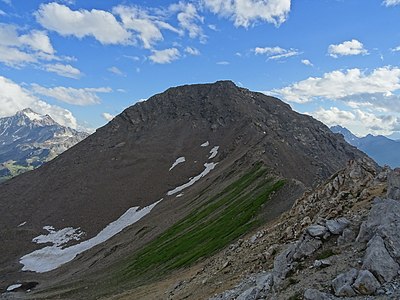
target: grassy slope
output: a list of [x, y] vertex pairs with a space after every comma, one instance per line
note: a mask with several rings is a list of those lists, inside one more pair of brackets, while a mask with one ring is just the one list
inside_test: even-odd
[[259, 164], [252, 170], [230, 185], [220, 193], [213, 197], [199, 209], [194, 211], [188, 216], [170, 228], [164, 233], [142, 249], [131, 258], [123, 270], [118, 276], [119, 280], [126, 281], [156, 277], [171, 270], [188, 266], [200, 259], [211, 255], [245, 233], [256, 226], [258, 222], [256, 217], [263, 204], [268, 201], [270, 194], [283, 186], [284, 182], [267, 176], [267, 170]]

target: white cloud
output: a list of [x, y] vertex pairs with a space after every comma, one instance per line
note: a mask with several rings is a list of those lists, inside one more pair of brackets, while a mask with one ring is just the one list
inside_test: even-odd
[[55, 31], [61, 35], [66, 36], [74, 36], [81, 38], [88, 36], [92, 36], [102, 44], [131, 44], [131, 35], [116, 19], [111, 13], [106, 11], [93, 9], [89, 11], [84, 9], [73, 11], [67, 6], [52, 2], [53, 3], [41, 4], [38, 11], [35, 13], [36, 19], [43, 27], [49, 30]]
[[49, 38], [45, 32], [36, 30], [34, 30], [29, 33], [24, 35], [19, 36], [19, 40], [23, 45], [27, 45], [32, 49], [38, 51], [40, 51], [47, 54], [54, 54], [55, 52]]
[[277, 60], [294, 56], [301, 54], [297, 49], [289, 48], [291, 49], [285, 49], [277, 46], [275, 47], [267, 47], [261, 48], [263, 47], [257, 47], [253, 50], [256, 55], [266, 55], [268, 58], [268, 60]]
[[335, 100], [347, 97], [366, 94], [377, 94], [388, 97], [389, 93], [400, 89], [400, 68], [386, 66], [374, 70], [368, 74], [363, 72], [359, 69], [349, 69], [345, 71], [334, 71], [329, 73], [325, 73], [322, 77], [312, 77], [283, 88], [272, 90], [272, 94], [278, 95], [289, 101], [301, 103], [308, 102], [320, 97]]
[[79, 69], [75, 68], [68, 64], [66, 65], [58, 63], [56, 64], [48, 64], [44, 66], [44, 67], [46, 71], [55, 73], [61, 76], [70, 78], [77, 79], [81, 77], [81, 73]]
[[7, 15], [3, 10], [0, 10], [0, 16], [4, 16]]
[[352, 41], [346, 41], [342, 43], [337, 45], [333, 44], [328, 47], [328, 54], [333, 57], [336, 58], [340, 56], [359, 55], [364, 55], [368, 54], [368, 52], [364, 47], [362, 43], [355, 39], [350, 40]]
[[122, 76], [126, 76], [125, 75], [120, 69], [115, 66], [113, 66], [107, 69], [107, 70], [112, 73], [116, 75]]
[[127, 29], [133, 30], [138, 33], [139, 37], [142, 42], [144, 48], [148, 49], [152, 48], [155, 43], [163, 40], [163, 36], [155, 20], [148, 15], [147, 12], [136, 7], [132, 7], [124, 6], [120, 5], [112, 9], [114, 13], [120, 16], [124, 26]]
[[228, 65], [231, 63], [227, 61], [219, 61], [215, 64], [220, 65]]
[[306, 59], [302, 59], [304, 60], [301, 60], [301, 63], [307, 66], [313, 66], [313, 65], [310, 60]]
[[383, 3], [384, 5], [389, 6], [393, 6], [398, 5], [400, 4], [400, 0], [384, 0]]
[[51, 88], [46, 88], [36, 84], [32, 84], [32, 90], [34, 93], [53, 98], [63, 102], [75, 105], [83, 106], [97, 104], [101, 102], [101, 101], [97, 93], [108, 93], [112, 91], [111, 88], [104, 88], [106, 87], [98, 88], [82, 88], [78, 89], [69, 87], [62, 87], [62, 86]]
[[0, 23], [0, 61], [7, 65], [17, 67], [30, 63], [36, 62], [41, 59], [49, 60], [52, 59], [56, 59], [54, 55], [55, 51], [46, 32], [43, 31], [33, 30], [24, 34], [18, 34], [22, 29], [12, 25]]
[[77, 129], [77, 121], [71, 112], [55, 105], [51, 105], [36, 97], [16, 83], [7, 78], [0, 76], [0, 117], [4, 117], [13, 115], [18, 111], [28, 107], [41, 114], [48, 114], [57, 122], [62, 125]]
[[400, 52], [400, 46], [398, 46], [389, 50], [393, 51], [391, 52]]
[[196, 56], [200, 55], [200, 51], [197, 49], [193, 47], [186, 47], [184, 51], [185, 51], [185, 53]]
[[400, 118], [393, 115], [379, 115], [372, 113], [363, 111], [359, 109], [355, 109], [351, 111], [341, 110], [336, 107], [331, 107], [328, 109], [320, 108], [313, 112], [308, 113], [328, 126], [339, 125], [343, 126], [349, 129], [354, 133], [363, 136], [369, 133], [377, 134], [388, 135], [400, 129]]
[[180, 53], [178, 49], [176, 48], [167, 48], [169, 49], [159, 50], [152, 50], [153, 54], [149, 56], [149, 58], [152, 62], [156, 63], [161, 64], [171, 63], [172, 61], [176, 60], [180, 57]]
[[202, 27], [196, 23], [204, 23], [204, 18], [199, 15], [195, 6], [193, 3], [185, 3], [181, 1], [179, 3], [170, 5], [170, 10], [177, 13], [177, 18], [180, 26], [183, 30], [188, 32], [190, 38], [195, 38], [199, 37], [201, 41], [205, 41], [206, 37], [203, 32]]
[[244, 27], [248, 27], [258, 21], [271, 23], [277, 26], [285, 22], [290, 11], [291, 1], [289, 0], [203, 0], [206, 7], [212, 11], [212, 12], [221, 16], [229, 18], [233, 20], [236, 27], [242, 26]]
[[106, 112], [101, 114], [103, 115], [102, 116], [105, 120], [110, 121], [111, 121], [115, 116]]

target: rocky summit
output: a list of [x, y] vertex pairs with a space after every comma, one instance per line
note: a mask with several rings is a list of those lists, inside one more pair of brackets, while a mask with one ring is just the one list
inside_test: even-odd
[[86, 133], [77, 131], [68, 127], [63, 126], [57, 123], [48, 115], [41, 115], [35, 112], [31, 108], [26, 108], [9, 117], [0, 118], [0, 182], [6, 180], [24, 172], [38, 167], [71, 147], [89, 135]]
[[[230, 81], [221, 81], [211, 84], [186, 85], [169, 89], [129, 108], [84, 140], [41, 167], [1, 184], [0, 229], [0, 289], [2, 296], [38, 299], [88, 299], [109, 298], [144, 299], [182, 298], [203, 299], [208, 297], [254, 299], [263, 295], [287, 295], [301, 291], [306, 286], [301, 280], [311, 280], [318, 270], [335, 264], [336, 252], [315, 256], [330, 250], [336, 251], [334, 246], [337, 236], [343, 240], [343, 249], [349, 247], [358, 226], [368, 215], [374, 193], [381, 193], [387, 174], [381, 173], [373, 161], [312, 117], [296, 113], [289, 106], [278, 99], [238, 87]], [[357, 259], [354, 254], [332, 271], [348, 272], [348, 266], [355, 267], [349, 285], [355, 294], [364, 288], [364, 281], [374, 282], [368, 289], [376, 293], [392, 280], [368, 265], [368, 254], [362, 261], [363, 267], [349, 259]], [[383, 233], [360, 240], [360, 245], [382, 245]], [[323, 284], [308, 286], [316, 293], [325, 293], [329, 288]], [[397, 260], [395, 249], [388, 255]], [[313, 267], [309, 268], [310, 259], [317, 261]], [[300, 276], [303, 269], [310, 276]], [[372, 220], [364, 226], [374, 226]]]

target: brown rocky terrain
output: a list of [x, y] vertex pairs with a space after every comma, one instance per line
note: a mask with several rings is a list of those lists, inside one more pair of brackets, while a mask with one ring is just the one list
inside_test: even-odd
[[[349, 160], [364, 159], [373, 170], [376, 166], [364, 154], [346, 143], [340, 135], [333, 134], [326, 126], [310, 117], [296, 113], [286, 104], [277, 99], [237, 87], [231, 82], [224, 81], [211, 84], [183, 86], [169, 89], [127, 109], [108, 124], [52, 161], [35, 170], [0, 185], [1, 203], [0, 235], [3, 241], [0, 245], [0, 291], [4, 291], [15, 283], [22, 285], [3, 297], [86, 299], [118, 293], [136, 286], [145, 292], [152, 282], [164, 282], [162, 278], [178, 278], [183, 274], [197, 274], [192, 281], [179, 284], [170, 293], [171, 297], [179, 297], [188, 291], [199, 290], [194, 298], [208, 297], [229, 287], [248, 271], [262, 270], [272, 260], [257, 249], [300, 237], [304, 226], [318, 222], [314, 216], [335, 218], [333, 209], [308, 208], [310, 212], [298, 212], [293, 216], [284, 214], [284, 223], [274, 220], [290, 207], [306, 188], [310, 188], [344, 167]], [[249, 212], [250, 219], [243, 224], [243, 233], [262, 222], [270, 224], [248, 241], [242, 239], [210, 260], [203, 260], [224, 246], [219, 244], [183, 268], [172, 268], [159, 278], [155, 275], [130, 276], [135, 261], [127, 259], [146, 247], [157, 249], [157, 242], [184, 224], [190, 224], [181, 232], [194, 231], [201, 224], [208, 225], [208, 218], [231, 222], [224, 218], [224, 208], [246, 205], [260, 198], [264, 201], [260, 211]], [[133, 207], [139, 212], [149, 208], [149, 213], [113, 237], [77, 255], [75, 259], [52, 270], [40, 273], [21, 271], [20, 257], [44, 247], [31, 242], [33, 238], [45, 233], [43, 226], [52, 226], [57, 230], [69, 228], [80, 228], [79, 238], [68, 242], [67, 247], [93, 240], [109, 224]], [[261, 198], [257, 194], [271, 184], [277, 185]], [[21, 294], [17, 290], [32, 288], [32, 282], [39, 283], [31, 293]], [[219, 268], [225, 271], [214, 282], [213, 275]], [[242, 252], [248, 242], [252, 253]], [[335, 207], [338, 217], [343, 212], [339, 205]], [[202, 268], [190, 269], [200, 261]], [[181, 194], [171, 192], [182, 186]], [[165, 289], [159, 288], [152, 296], [162, 291], [164, 296]], [[203, 221], [198, 214], [204, 214], [209, 213]], [[238, 201], [231, 207], [228, 200]], [[297, 223], [301, 215], [304, 225]], [[184, 161], [176, 164], [184, 156]]]

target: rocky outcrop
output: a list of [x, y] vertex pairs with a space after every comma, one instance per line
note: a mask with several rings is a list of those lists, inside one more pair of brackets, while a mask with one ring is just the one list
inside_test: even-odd
[[[370, 299], [364, 297], [386, 297], [390, 295], [391, 299], [400, 298], [399, 257], [400, 245], [400, 201], [382, 198], [389, 194], [395, 197], [397, 190], [400, 186], [396, 172], [385, 169], [380, 170], [365, 162], [351, 162], [347, 168], [335, 175], [327, 182], [311, 193], [298, 200], [290, 212], [278, 222], [270, 232], [271, 235], [279, 238], [281, 242], [297, 237], [296, 241], [288, 243], [275, 257], [272, 269], [268, 270], [274, 276], [273, 285], [268, 295], [267, 299], [285, 299], [302, 292], [303, 299], [316, 300], [342, 299], [340, 297], [359, 299]], [[277, 245], [273, 249], [280, 249]]]

